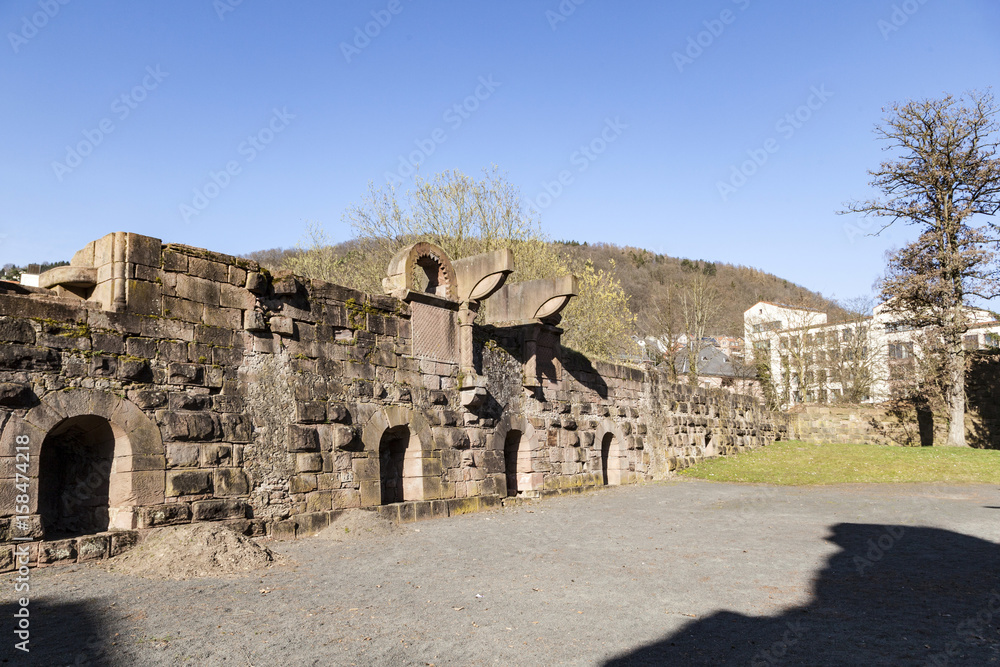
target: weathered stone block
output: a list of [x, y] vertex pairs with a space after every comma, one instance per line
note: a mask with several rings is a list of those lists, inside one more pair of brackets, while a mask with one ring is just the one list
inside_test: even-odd
[[153, 378], [149, 362], [137, 359], [119, 359], [117, 367], [117, 376], [122, 379], [137, 382], [151, 382]]
[[188, 269], [188, 257], [175, 251], [164, 249], [161, 254], [162, 268], [167, 271], [178, 272], [186, 272]]
[[252, 423], [249, 416], [244, 414], [221, 414], [218, 418], [221, 425], [221, 429], [223, 438], [228, 441], [238, 443], [245, 443], [250, 442], [252, 435]]
[[208, 409], [211, 401], [211, 396], [191, 394], [183, 391], [172, 391], [169, 396], [169, 409], [172, 411], [202, 411]]
[[75, 540], [71, 539], [48, 542], [43, 542], [39, 545], [38, 558], [39, 564], [47, 564], [65, 560], [75, 560], [77, 555], [76, 545]]
[[280, 540], [294, 540], [296, 537], [296, 532], [297, 526], [295, 520], [288, 519], [290, 520], [275, 522], [272, 527], [271, 535], [273, 539]]
[[219, 468], [214, 471], [214, 484], [216, 496], [246, 496], [249, 492], [249, 488], [248, 481], [244, 472], [238, 468]]
[[307, 512], [321, 512], [331, 510], [332, 506], [332, 491], [328, 490], [318, 490], [307, 495], [306, 500], [306, 506]]
[[326, 403], [321, 401], [296, 401], [296, 421], [303, 423], [318, 423], [326, 421]]
[[[167, 370], [168, 384], [181, 385], [186, 384], [199, 385], [204, 383], [204, 368], [201, 364], [181, 363], [170, 363]], [[185, 350], [185, 359], [186, 357], [186, 348]]]
[[176, 292], [179, 297], [213, 306], [218, 306], [220, 302], [220, 284], [209, 280], [184, 274], [177, 275]]
[[321, 427], [321, 449], [324, 451], [348, 451], [357, 449], [362, 445], [353, 428], [344, 424], [329, 424]]
[[338, 403], [330, 402], [327, 407], [327, 418], [331, 421], [346, 424], [352, 423], [351, 415], [346, 406]]
[[79, 562], [106, 558], [110, 549], [110, 535], [93, 535], [78, 538], [76, 546], [77, 548]]
[[208, 326], [224, 328], [232, 330], [239, 330], [242, 324], [243, 311], [239, 309], [209, 306], [205, 306], [203, 322]]
[[164, 411], [157, 414], [161, 427], [161, 432], [165, 440], [190, 441], [208, 441], [217, 439], [220, 430], [214, 415], [203, 412], [182, 412]]
[[268, 331], [267, 323], [262, 312], [255, 310], [245, 310], [243, 317], [243, 329], [249, 332], [264, 332]]
[[57, 352], [48, 348], [41, 348], [15, 344], [1, 344], [0, 349], [0, 368], [15, 370], [57, 370], [60, 365], [60, 358]]
[[263, 294], [267, 292], [268, 288], [268, 283], [267, 279], [262, 273], [251, 272], [247, 274], [245, 286], [251, 292], [255, 294]]
[[247, 270], [237, 266], [229, 265], [228, 270], [228, 284], [240, 287], [244, 287], [247, 279]]
[[201, 466], [206, 468], [224, 465], [230, 465], [232, 460], [232, 446], [225, 444], [206, 444], [201, 446]]
[[470, 440], [468, 435], [463, 429], [442, 427], [434, 427], [432, 431], [435, 443], [439, 449], [466, 449], [470, 447]]
[[320, 442], [318, 433], [316, 427], [303, 426], [297, 425], [289, 425], [287, 431], [286, 446], [286, 450], [293, 453], [304, 452], [318, 452], [320, 449]]
[[333, 492], [332, 497], [332, 503], [333, 509], [343, 509], [360, 507], [362, 504], [360, 491], [356, 489], [338, 489]]
[[305, 473], [312, 472], [319, 472], [323, 470], [323, 459], [321, 455], [317, 453], [300, 453], [296, 455], [296, 471]]
[[299, 290], [300, 286], [294, 278], [286, 277], [275, 281], [273, 284], [273, 290], [275, 295], [282, 296], [288, 296], [296, 294]]
[[289, 489], [290, 493], [308, 493], [317, 490], [317, 476], [314, 474], [298, 474], [289, 478]]
[[29, 321], [7, 317], [4, 317], [0, 319], [0, 341], [6, 342], [34, 344], [36, 337], [35, 331]]
[[167, 317], [178, 318], [185, 321], [195, 323], [201, 322], [206, 307], [203, 303], [166, 296], [163, 296], [163, 315]]
[[269, 321], [270, 330], [274, 333], [284, 336], [293, 336], [295, 328], [294, 320], [288, 317], [276, 316], [272, 316]]
[[166, 471], [166, 496], [171, 497], [209, 493], [211, 489], [211, 476], [208, 471], [197, 470], [183, 471]]
[[166, 445], [166, 462], [169, 467], [194, 467], [198, 465], [199, 461], [199, 445], [170, 443]]
[[247, 507], [245, 502], [238, 500], [205, 500], [192, 503], [193, 517], [194, 521], [213, 521], [227, 519], [239, 519], [246, 518]]
[[111, 544], [109, 553], [109, 557], [113, 557], [121, 554], [137, 545], [140, 540], [140, 536], [138, 532], [134, 530], [126, 530], [124, 531], [116, 531], [111, 534]]
[[187, 523], [191, 521], [191, 509], [187, 503], [169, 503], [160, 505], [137, 508], [138, 528], [148, 528], [158, 526], [173, 525]]
[[129, 399], [136, 404], [139, 408], [144, 410], [163, 406], [167, 401], [167, 393], [160, 390], [143, 389], [129, 392]]
[[129, 311], [134, 314], [145, 315], [159, 315], [161, 311], [161, 299], [162, 291], [161, 286], [153, 282], [142, 280], [128, 280], [127, 285], [127, 301]]
[[220, 305], [227, 308], [233, 308], [243, 310], [252, 311], [256, 305], [257, 301], [256, 296], [241, 286], [239, 287], [229, 284], [221, 284]]
[[188, 269], [189, 274], [216, 282], [228, 282], [228, 265], [222, 263], [194, 257], [190, 257]]
[[0, 382], [0, 406], [15, 408], [21, 408], [28, 407], [34, 403], [36, 399], [30, 385], [20, 383], [8, 382]]

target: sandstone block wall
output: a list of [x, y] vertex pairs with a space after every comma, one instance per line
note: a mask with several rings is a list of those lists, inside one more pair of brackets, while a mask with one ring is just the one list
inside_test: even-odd
[[295, 536], [321, 530], [337, 510], [368, 507], [400, 520], [455, 514], [499, 505], [508, 495], [533, 496], [661, 477], [696, 460], [766, 444], [778, 436], [773, 418], [751, 398], [668, 384], [656, 371], [599, 363], [560, 350], [558, 327], [540, 322], [473, 327], [475, 370], [461, 366], [456, 345], [431, 357], [414, 355], [413, 306], [406, 301], [288, 275], [272, 276], [253, 262], [132, 234], [113, 233], [74, 256], [74, 269], [50, 277], [48, 290], [0, 283], [0, 546], [0, 570], [9, 566], [14, 538], [30, 536], [36, 563], [94, 558], [128, 547], [138, 529], [196, 521], [225, 521], [249, 535]]

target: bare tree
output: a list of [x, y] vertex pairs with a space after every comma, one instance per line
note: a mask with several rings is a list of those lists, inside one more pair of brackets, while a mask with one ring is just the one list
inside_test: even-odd
[[720, 310], [721, 302], [719, 293], [714, 284], [714, 264], [710, 271], [697, 267], [692, 271], [681, 292], [681, 302], [687, 345], [689, 367], [688, 372], [690, 384], [697, 384], [698, 374], [697, 362], [701, 343], [707, 332], [710, 325], [713, 324]]
[[876, 386], [887, 379], [885, 375], [886, 361], [884, 348], [878, 345], [873, 335], [871, 314], [874, 304], [870, 298], [859, 298], [839, 303], [847, 315], [838, 329], [827, 331], [825, 343], [825, 369], [828, 380], [840, 386], [840, 400], [845, 403], [856, 404], [868, 400], [874, 395]]
[[998, 128], [995, 118], [998, 111], [991, 94], [972, 92], [967, 99], [948, 96], [942, 99], [917, 100], [891, 106], [887, 117], [875, 131], [897, 155], [872, 172], [871, 186], [882, 193], [882, 197], [848, 203], [844, 213], [858, 213], [888, 220], [876, 234], [899, 220], [919, 227], [918, 240], [889, 255], [887, 277], [881, 282], [881, 293], [901, 321], [919, 327], [936, 327], [944, 355], [943, 378], [949, 417], [948, 444], [965, 446], [965, 353], [961, 336], [969, 329], [968, 297], [992, 298], [996, 291], [994, 257], [989, 247], [994, 241], [982, 226], [973, 225], [974, 215], [993, 216], [1000, 207], [1000, 160], [996, 158], [998, 143], [994, 136]]
[[441, 246], [451, 258], [457, 259], [502, 248], [511, 248], [515, 257], [515, 271], [509, 283], [576, 273], [580, 278], [580, 293], [563, 314], [563, 344], [593, 357], [617, 360], [634, 352], [635, 317], [628, 305], [628, 297], [615, 275], [613, 263], [606, 269], [568, 258], [544, 235], [539, 222], [524, 205], [519, 190], [494, 166], [478, 180], [459, 171], [444, 171], [427, 180], [417, 177], [413, 189], [400, 194], [391, 184], [378, 189], [373, 183], [361, 203], [350, 206], [343, 216], [356, 235], [349, 243], [335, 248], [320, 225], [310, 225], [308, 243], [283, 261], [283, 267], [307, 277], [320, 279], [379, 294], [387, 265], [398, 249], [416, 241], [429, 241]]

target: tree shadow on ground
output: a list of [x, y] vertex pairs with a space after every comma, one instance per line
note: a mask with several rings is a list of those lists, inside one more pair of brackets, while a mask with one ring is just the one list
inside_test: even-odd
[[[16, 599], [0, 604], [0, 626], [3, 630], [3, 646], [0, 652], [0, 664], [35, 665], [104, 665], [110, 662], [113, 633], [100, 619], [94, 604], [86, 603], [52, 603], [31, 597], [28, 607], [28, 653], [15, 648], [15, 644], [23, 640], [14, 633], [19, 619], [13, 616], [22, 608]], [[24, 593], [13, 593], [19, 596]]]
[[648, 665], [750, 665], [760, 667], [775, 665], [1000, 665], [1000, 544], [941, 529], [859, 524], [837, 524], [828, 539], [840, 548], [816, 576], [811, 602], [774, 617], [753, 617], [723, 611], [689, 624], [668, 637], [604, 663], [609, 667]]

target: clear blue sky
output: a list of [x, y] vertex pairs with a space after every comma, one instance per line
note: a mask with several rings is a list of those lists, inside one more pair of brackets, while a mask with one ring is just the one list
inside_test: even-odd
[[[844, 201], [868, 195], [866, 171], [883, 157], [871, 131], [886, 104], [995, 85], [1000, 67], [1000, 4], [990, 0], [948, 0], [632, 2], [603, 0], [473, 2], [401, 0], [276, 3], [257, 0], [116, 1], [104, 0], [6, 0], [1, 3], [0, 131], [0, 264], [66, 259], [86, 242], [114, 230], [130, 231], [234, 254], [297, 243], [310, 221], [320, 222], [337, 241], [349, 238], [342, 211], [416, 152], [424, 176], [450, 168], [476, 173], [495, 162], [541, 209], [544, 230], [553, 238], [635, 245], [666, 254], [755, 266], [839, 299], [866, 294], [883, 267], [883, 251], [914, 236], [906, 226], [875, 239], [844, 231], [861, 220], [834, 215]], [[754, 155], [763, 163], [742, 183], [732, 171]], [[564, 170], [570, 176], [557, 197], [542, 196]]]

